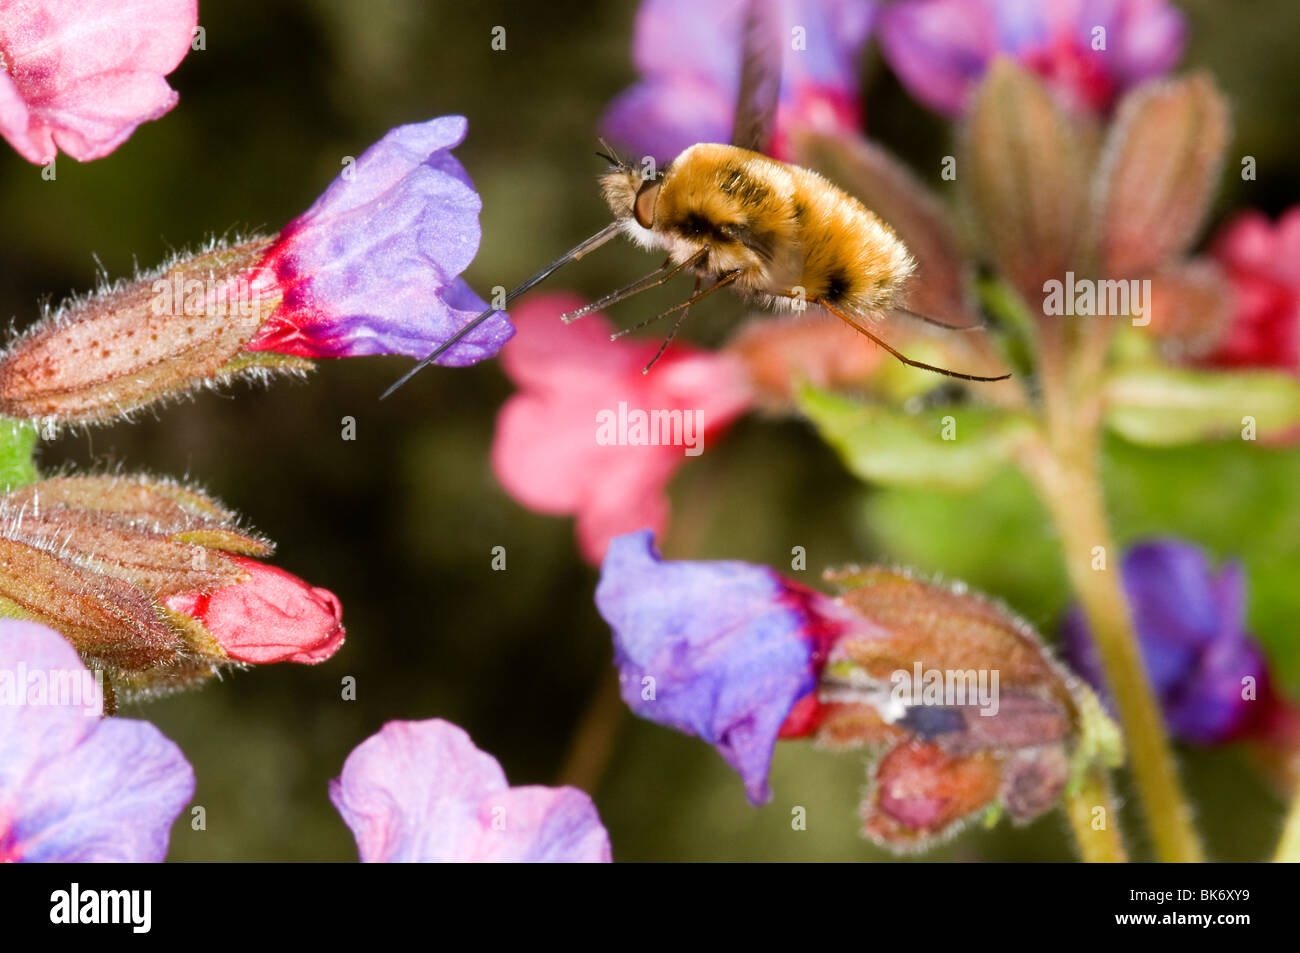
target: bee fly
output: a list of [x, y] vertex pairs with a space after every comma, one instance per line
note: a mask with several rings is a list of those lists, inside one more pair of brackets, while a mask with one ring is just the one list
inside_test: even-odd
[[[903, 287], [915, 270], [914, 258], [892, 229], [855, 199], [817, 173], [751, 151], [770, 141], [780, 83], [781, 43], [770, 19], [772, 4], [751, 0], [746, 16], [742, 73], [732, 145], [697, 143], [681, 153], [656, 177], [647, 177], [611, 152], [598, 153], [612, 165], [599, 179], [602, 194], [615, 220], [508, 293], [503, 306], [539, 284], [565, 264], [578, 260], [621, 233], [648, 250], [666, 251], [667, 259], [659, 269], [561, 318], [567, 323], [621, 302], [687, 272], [695, 277], [694, 291], [686, 301], [613, 336], [621, 335], [677, 313], [677, 319], [654, 359], [644, 368], [647, 372], [674, 338], [691, 306], [727, 286], [761, 305], [778, 310], [820, 306], [906, 364], [962, 380], [999, 381], [1011, 376], [985, 377], [957, 372], [908, 358], [862, 324], [892, 309], [951, 330], [959, 330], [899, 306]], [[500, 309], [490, 309], [475, 318], [392, 385], [382, 397], [389, 395]]]

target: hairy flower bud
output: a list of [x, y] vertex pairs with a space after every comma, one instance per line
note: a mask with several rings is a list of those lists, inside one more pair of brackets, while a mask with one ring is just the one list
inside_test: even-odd
[[[205, 495], [174, 483], [142, 477], [56, 477], [0, 496], [0, 614], [38, 620], [62, 632], [92, 667], [103, 670], [116, 697], [167, 692], [203, 680], [229, 664], [282, 660], [321, 661], [335, 650], [343, 639], [337, 599], [250, 558], [270, 555], [272, 544], [236, 525], [234, 515]], [[250, 650], [246, 631], [255, 628], [270, 634], [284, 646], [278, 654], [263, 646]], [[269, 590], [264, 582], [271, 575], [279, 583]], [[209, 611], [214, 602], [223, 608], [217, 615]]]
[[270, 245], [270, 239], [255, 239], [227, 247], [214, 248], [129, 281], [121, 281], [63, 305], [16, 340], [0, 360], [0, 415], [80, 424], [113, 419], [153, 402], [185, 394], [197, 386], [217, 384], [240, 375], [275, 369], [298, 371], [311, 367], [308, 361], [266, 352], [244, 352], [244, 345], [253, 338], [278, 301], [273, 285], [252, 270]]
[[961, 823], [984, 812], [1005, 812], [1015, 821], [1026, 822], [1049, 810], [1071, 782], [1092, 760], [1115, 761], [1114, 738], [1097, 739], [1109, 726], [1086, 686], [1051, 658], [1031, 628], [1004, 607], [958, 586], [950, 588], [918, 580], [906, 572], [873, 567], [825, 574], [844, 589], [840, 602], [862, 621], [840, 638], [829, 652], [818, 688], [816, 713], [804, 711], [805, 726], [823, 743], [839, 746], [869, 745], [886, 751], [874, 767], [872, 788], [863, 806], [864, 834], [894, 850], [919, 848], [958, 829]]

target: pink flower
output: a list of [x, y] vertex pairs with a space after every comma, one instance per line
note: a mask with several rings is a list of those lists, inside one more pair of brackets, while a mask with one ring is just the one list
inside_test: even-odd
[[341, 604], [331, 592], [311, 586], [297, 577], [275, 567], [246, 557], [231, 555], [231, 559], [250, 575], [247, 580], [206, 594], [186, 593], [166, 599], [168, 607], [199, 620], [232, 660], [259, 664], [285, 661], [314, 664], [331, 657], [344, 642], [345, 631], [341, 623]]
[[1223, 228], [1212, 244], [1212, 255], [1226, 272], [1234, 293], [1234, 308], [1231, 323], [1210, 357], [1210, 362], [1223, 366], [1273, 367], [1300, 371], [1300, 206], [1293, 206], [1272, 225], [1260, 211], [1248, 211], [1237, 216]]
[[600, 313], [566, 326], [559, 316], [585, 303], [571, 295], [539, 295], [512, 312], [518, 333], [502, 352], [503, 369], [520, 388], [499, 413], [493, 445], [493, 467], [500, 482], [510, 495], [529, 509], [556, 515], [576, 515], [578, 540], [585, 559], [598, 564], [613, 536], [648, 527], [661, 536], [668, 519], [667, 482], [686, 457], [698, 454], [752, 403], [743, 365], [735, 356], [703, 352], [675, 343], [646, 375], [641, 372], [660, 346], [658, 341], [608, 339], [612, 327]]
[[197, 20], [197, 0], [0, 0], [0, 132], [23, 157], [39, 165], [51, 162], [59, 149], [81, 162], [111, 154], [144, 121], [160, 118], [176, 104], [177, 95], [164, 80], [189, 50]]
[[590, 797], [575, 788], [510, 787], [497, 760], [476, 747], [463, 729], [440, 719], [417, 722], [392, 721], [356, 748], [346, 760], [340, 777], [330, 782], [330, 798], [354, 833], [362, 862], [608, 862], [612, 859], [608, 837]]

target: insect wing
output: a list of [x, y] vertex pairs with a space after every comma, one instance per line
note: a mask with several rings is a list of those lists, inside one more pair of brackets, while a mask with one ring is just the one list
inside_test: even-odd
[[780, 5], [772, 0], [747, 0], [744, 12], [741, 74], [731, 144], [746, 149], [762, 152], [768, 150], [773, 134], [781, 81], [783, 53], [783, 32], [778, 11]]

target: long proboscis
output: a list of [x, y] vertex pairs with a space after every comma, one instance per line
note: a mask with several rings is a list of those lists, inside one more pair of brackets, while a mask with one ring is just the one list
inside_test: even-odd
[[436, 361], [439, 357], [515, 299], [535, 287], [564, 265], [577, 260], [604, 244], [620, 232], [620, 222], [614, 221], [588, 238], [507, 293], [501, 307], [490, 308], [477, 316], [436, 348], [433, 352], [410, 369], [381, 395], [380, 400], [385, 399], [406, 383], [421, 370]]

